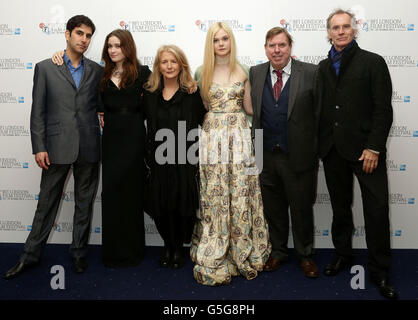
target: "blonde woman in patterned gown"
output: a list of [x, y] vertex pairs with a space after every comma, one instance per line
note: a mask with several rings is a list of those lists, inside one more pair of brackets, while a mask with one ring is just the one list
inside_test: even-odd
[[269, 256], [271, 249], [268, 233], [268, 227], [264, 217], [258, 173], [255, 166], [254, 155], [251, 141], [250, 126], [245, 114], [252, 115], [248, 69], [237, 62], [235, 41], [231, 30], [225, 23], [219, 22], [211, 26], [207, 34], [205, 49], [204, 63], [196, 72], [195, 78], [199, 83], [203, 100], [208, 111], [203, 124], [199, 147], [201, 204], [192, 238], [191, 257], [195, 264], [194, 277], [200, 284], [212, 285], [230, 284], [232, 276], [242, 275], [249, 280], [254, 279], [263, 267]]

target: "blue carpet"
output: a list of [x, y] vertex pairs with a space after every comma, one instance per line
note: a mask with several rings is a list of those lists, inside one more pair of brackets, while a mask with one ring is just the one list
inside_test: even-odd
[[[305, 278], [300, 269], [298, 261], [292, 253], [291, 260], [275, 272], [263, 272], [254, 280], [248, 281], [242, 277], [234, 277], [231, 284], [226, 286], [210, 287], [200, 285], [194, 280], [192, 272], [193, 265], [189, 258], [182, 269], [160, 268], [157, 262], [161, 247], [146, 247], [145, 259], [139, 266], [120, 269], [105, 268], [101, 262], [101, 246], [93, 245], [89, 247], [89, 269], [83, 274], [73, 273], [67, 245], [47, 244], [40, 265], [24, 273], [16, 279], [8, 280], [0, 279], [0, 300], [144, 300], [175, 301], [186, 300], [191, 301], [207, 300], [222, 301], [237, 300], [258, 301], [279, 300], [283, 301], [356, 300], [383, 300], [376, 288], [368, 282], [367, 269], [365, 273], [365, 289], [352, 290], [350, 283], [353, 275], [348, 271], [343, 272], [336, 277], [326, 277], [322, 275], [322, 270], [332, 257], [332, 249], [317, 249], [316, 261], [320, 270], [320, 276], [316, 279]], [[418, 300], [418, 250], [393, 250], [391, 278], [399, 294], [401, 300]], [[17, 262], [24, 244], [0, 243], [0, 270], [1, 276]], [[65, 289], [51, 289], [51, 279], [56, 275], [51, 273], [51, 268], [55, 265], [61, 265], [65, 271]], [[366, 250], [356, 250], [356, 264], [366, 266]]]

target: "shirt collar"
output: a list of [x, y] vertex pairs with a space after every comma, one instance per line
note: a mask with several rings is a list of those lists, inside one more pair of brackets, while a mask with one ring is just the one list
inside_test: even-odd
[[84, 64], [84, 55], [83, 55], [80, 63], [78, 67], [76, 68], [74, 68], [72, 64], [70, 59], [69, 58], [66, 54], [66, 50], [64, 50], [64, 54], [63, 58], [66, 63], [68, 67], [74, 69], [74, 70], [79, 68], [83, 66]]
[[[282, 69], [284, 73], [290, 76], [291, 74], [291, 70], [292, 58], [290, 58], [288, 64]], [[270, 64], [270, 74], [272, 74], [275, 69], [273, 67], [271, 63]]]

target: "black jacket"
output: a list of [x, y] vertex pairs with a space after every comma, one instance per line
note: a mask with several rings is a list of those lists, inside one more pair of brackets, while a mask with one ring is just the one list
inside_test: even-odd
[[374, 150], [384, 154], [386, 150], [386, 143], [393, 119], [391, 102], [392, 98], [392, 85], [388, 68], [383, 58], [377, 54], [363, 50], [356, 43], [344, 53], [343, 52], [339, 75], [335, 73], [330, 56], [319, 63], [319, 76], [322, 105], [319, 128], [319, 156], [322, 158], [326, 156], [334, 143], [337, 150], [342, 157], [351, 161], [357, 161], [364, 149]]

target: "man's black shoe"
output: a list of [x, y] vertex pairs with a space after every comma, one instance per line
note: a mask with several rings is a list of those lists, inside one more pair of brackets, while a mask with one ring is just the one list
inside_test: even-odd
[[34, 265], [29, 265], [25, 264], [22, 262], [18, 262], [16, 265], [6, 272], [4, 279], [6, 279], [8, 280], [16, 277], [23, 273], [26, 270], [33, 266]]
[[334, 276], [344, 269], [352, 266], [354, 260], [350, 259], [346, 259], [341, 257], [335, 257], [333, 261], [325, 267], [324, 271], [324, 275], [329, 276]]
[[375, 285], [376, 285], [379, 290], [380, 294], [385, 298], [394, 300], [398, 299], [398, 295], [393, 285], [389, 281], [387, 276], [383, 276], [373, 275], [373, 273], [370, 277], [370, 282]]
[[88, 265], [86, 258], [82, 257], [76, 257], [74, 258], [73, 259], [73, 270], [77, 273], [83, 273], [87, 269]]

